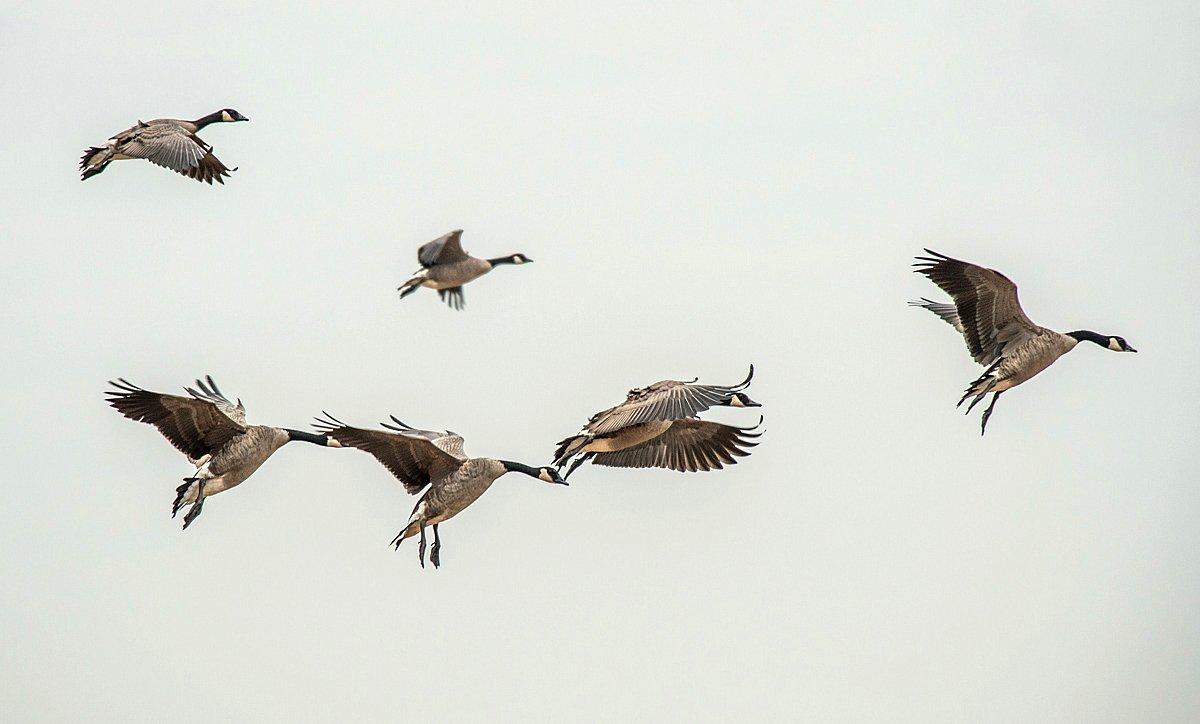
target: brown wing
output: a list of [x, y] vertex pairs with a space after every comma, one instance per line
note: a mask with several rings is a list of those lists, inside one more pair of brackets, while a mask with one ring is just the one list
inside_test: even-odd
[[172, 444], [194, 462], [224, 445], [227, 441], [247, 431], [245, 424], [232, 419], [212, 400], [150, 392], [136, 386], [119, 377], [117, 382], [109, 382], [115, 389], [106, 392], [108, 403], [129, 419], [154, 425]]
[[648, 387], [632, 390], [624, 403], [594, 415], [584, 429], [592, 434], [599, 435], [611, 433], [633, 424], [651, 421], [672, 420], [692, 417], [714, 405], [727, 404], [734, 393], [745, 389], [752, 380], [754, 369], [752, 364], [747, 378], [740, 384], [733, 386], [702, 385], [672, 380], [658, 382]]
[[1001, 273], [926, 249], [930, 257], [918, 257], [915, 271], [925, 275], [953, 298], [964, 338], [974, 359], [981, 364], [990, 364], [1001, 356], [1005, 346], [1039, 334], [1043, 330], [1028, 318], [1021, 308], [1016, 285]]
[[176, 169], [179, 173], [193, 179], [212, 185], [213, 179], [223, 185], [225, 179], [238, 168], [228, 168], [209, 150], [198, 162], [195, 166], [187, 169]]
[[762, 417], [754, 427], [744, 428], [696, 419], [676, 420], [666, 432], [642, 444], [613, 453], [597, 453], [593, 460], [594, 464], [613, 467], [645, 468], [656, 467], [684, 472], [707, 471], [737, 463], [735, 458], [750, 455], [748, 448], [758, 445], [753, 440], [762, 434], [754, 432], [762, 422]]
[[[325, 417], [315, 419], [314, 428], [335, 440], [343, 446], [356, 448], [370, 453], [398, 479], [409, 494], [417, 494], [430, 483], [431, 479], [436, 479], [451, 473], [459, 467], [463, 461], [441, 447], [436, 442], [441, 436], [426, 431], [392, 432], [365, 429], [348, 426], [327, 413], [323, 413]], [[443, 440], [443, 444], [453, 449], [455, 442]], [[457, 445], [461, 451], [461, 441]]]
[[461, 246], [461, 236], [463, 232], [460, 228], [421, 246], [418, 251], [418, 260], [422, 267], [428, 268], [435, 265], [450, 264], [466, 260], [470, 257], [464, 252]]

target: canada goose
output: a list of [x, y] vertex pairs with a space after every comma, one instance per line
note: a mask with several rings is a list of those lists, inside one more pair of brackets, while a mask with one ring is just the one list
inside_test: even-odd
[[695, 379], [689, 382], [666, 380], [629, 391], [625, 402], [593, 415], [579, 434], [559, 442], [553, 463], [560, 468], [576, 457], [564, 478], [590, 458], [598, 465], [636, 468], [659, 467], [684, 472], [705, 471], [723, 468], [723, 464], [736, 464], [735, 456], [749, 456], [747, 448], [757, 446], [752, 440], [762, 434], [753, 432], [763, 420], [751, 427], [738, 427], [698, 419], [696, 415], [712, 406], [761, 407], [742, 391], [750, 384], [754, 371], [752, 364], [744, 382], [731, 387], [695, 384]]
[[436, 569], [440, 564], [440, 542], [438, 526], [462, 511], [482, 495], [494, 481], [509, 472], [519, 472], [548, 483], [566, 485], [566, 481], [552, 467], [534, 467], [515, 462], [486, 458], [467, 458], [463, 450], [464, 439], [451, 431], [438, 432], [416, 429], [391, 416], [392, 424], [380, 423], [387, 431], [350, 427], [325, 411], [324, 418], [316, 418], [315, 428], [344, 447], [353, 447], [370, 453], [400, 481], [407, 493], [415, 495], [424, 490], [405, 525], [390, 543], [397, 549], [402, 541], [419, 533], [418, 557], [423, 568], [425, 564], [426, 537], [425, 527], [432, 524], [434, 540], [429, 559]]
[[195, 134], [211, 123], [246, 121], [250, 120], [234, 109], [226, 108], [192, 121], [165, 118], [146, 122], [138, 121], [137, 125], [111, 137], [104, 146], [87, 148], [80, 161], [81, 180], [85, 180], [104, 171], [112, 160], [143, 159], [211, 185], [214, 179], [222, 184], [232, 171], [213, 155], [211, 146]]
[[399, 287], [401, 299], [423, 287], [437, 290], [439, 297], [454, 309], [461, 310], [464, 306], [463, 285], [491, 271], [495, 266], [503, 264], [523, 264], [533, 261], [521, 253], [490, 259], [482, 259], [470, 256], [461, 247], [462, 230], [456, 230], [421, 246], [418, 251], [418, 260], [422, 268]]
[[197, 389], [185, 388], [190, 397], [147, 391], [119, 377], [117, 382], [109, 382], [115, 389], [106, 391], [108, 403], [129, 419], [154, 425], [198, 469], [176, 489], [177, 494], [172, 506], [172, 518], [185, 505], [192, 505], [183, 520], [183, 530], [200, 514], [205, 498], [233, 487], [245, 480], [278, 449], [290, 441], [301, 441], [338, 448], [337, 442], [325, 436], [297, 430], [261, 425], [247, 425], [244, 407], [240, 399], [235, 406], [222, 393], [209, 375], [205, 381], [196, 380]]
[[923, 299], [908, 304], [928, 309], [961, 332], [975, 361], [987, 367], [983, 374], [970, 385], [959, 402], [959, 407], [969, 397], [974, 396], [967, 413], [988, 393], [993, 393], [993, 399], [982, 415], [981, 436], [998, 399], [1003, 392], [1032, 378], [1085, 339], [1112, 351], [1137, 352], [1121, 337], [1082, 330], [1063, 334], [1035, 324], [1026, 315], [1019, 304], [1017, 286], [1001, 273], [926, 249], [930, 257], [916, 257], [915, 271], [925, 275], [954, 299], [954, 305]]

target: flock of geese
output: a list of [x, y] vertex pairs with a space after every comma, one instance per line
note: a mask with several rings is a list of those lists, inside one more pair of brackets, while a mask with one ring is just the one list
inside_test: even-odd
[[[513, 471], [553, 485], [567, 485], [567, 478], [584, 463], [623, 468], [661, 468], [684, 472], [719, 470], [745, 456], [758, 444], [762, 416], [754, 426], [741, 427], [700, 419], [699, 414], [713, 407], [760, 407], [746, 392], [755, 374], [752, 364], [745, 380], [731, 387], [668, 379], [630, 390], [622, 403], [592, 415], [579, 433], [558, 442], [551, 465], [535, 466], [503, 459], [466, 457], [463, 437], [453, 432], [416, 429], [393, 416], [377, 430], [351, 426], [325, 412], [314, 420], [314, 432], [264, 425], [248, 425], [242, 401], [230, 402], [210, 376], [185, 389], [187, 396], [148, 391], [118, 377], [106, 394], [108, 403], [127, 418], [152, 425], [196, 467], [176, 490], [171, 517], [187, 506], [182, 528], [187, 529], [201, 513], [205, 499], [242, 483], [278, 449], [293, 440], [334, 448], [355, 448], [373, 455], [402, 485], [407, 493], [420, 496], [409, 518], [391, 543], [398, 549], [403, 540], [419, 535], [418, 558], [424, 568], [427, 526], [434, 532], [428, 561], [440, 567], [439, 525], [463, 511], [503, 475]], [[967, 388], [958, 405], [971, 399], [967, 413], [989, 394], [993, 396], [981, 419], [982, 435], [1002, 393], [1032, 378], [1084, 340], [1117, 352], [1137, 352], [1121, 337], [1084, 330], [1062, 333], [1035, 324], [1021, 309], [1015, 284], [1000, 272], [925, 249], [927, 256], [917, 256], [914, 267], [951, 297], [951, 304], [923, 298], [909, 303], [930, 310], [961, 333], [974, 360], [986, 368]], [[79, 166], [84, 180], [102, 173], [113, 160], [143, 159], [209, 185], [223, 182], [237, 168], [227, 168], [197, 134], [210, 124], [248, 121], [238, 110], [226, 108], [192, 121], [165, 118], [139, 123], [84, 153]], [[501, 265], [532, 262], [522, 253], [487, 259], [473, 257], [462, 250], [460, 229], [420, 246], [417, 253], [420, 268], [398, 288], [402, 299], [422, 287], [434, 289], [453, 310], [464, 307], [463, 286]]]

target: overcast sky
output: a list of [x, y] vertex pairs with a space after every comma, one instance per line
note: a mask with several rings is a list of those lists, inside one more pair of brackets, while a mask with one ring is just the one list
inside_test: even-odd
[[[1188, 720], [1200, 706], [1200, 539], [1197, 268], [1200, 264], [1200, 10], [1189, 2], [1007, 7], [944, 3], [873, 8], [796, 4], [711, 8], [594, 4], [462, 8], [446, 3], [339, 4], [301, 14], [257, 2], [44, 3], [0, 4], [1, 265], [4, 491], [0, 526], [0, 710], [19, 720], [376, 719], [707, 720], [803, 717], [815, 720]], [[387, 547], [414, 502], [368, 454], [297, 444], [282, 450], [242, 486], [213, 498], [188, 532], [168, 516], [175, 487], [192, 468], [153, 428], [126, 420], [103, 404], [104, 381], [121, 375], [146, 388], [173, 392], [205, 372], [246, 403], [251, 422], [303, 428], [322, 409], [364, 427], [394, 414], [413, 425], [462, 432], [469, 453], [546, 464], [558, 440], [632, 388], [668, 377], [734, 384], [752, 361], [767, 432], [753, 455], [726, 471], [698, 474], [582, 467], [566, 489], [511, 475], [443, 528], [442, 570], [419, 569], [414, 545]], [[1086, 344], [998, 404], [986, 438], [953, 405], [979, 371], [953, 329], [905, 301], [942, 293], [908, 266], [924, 246], [1002, 270], [1020, 285], [1024, 309], [1041, 325], [1123, 335], [1141, 354], [1120, 356]], [[229, 106], [252, 119], [203, 131], [234, 177], [212, 189], [143, 162], [120, 162], [82, 184], [75, 166], [82, 151], [141, 119], [200, 116]], [[396, 300], [420, 244], [458, 227], [467, 250], [485, 258], [523, 251], [535, 264], [501, 268], [466, 288], [467, 311], [451, 312], [429, 291]], [[716, 410], [710, 417], [749, 425], [758, 411]]]

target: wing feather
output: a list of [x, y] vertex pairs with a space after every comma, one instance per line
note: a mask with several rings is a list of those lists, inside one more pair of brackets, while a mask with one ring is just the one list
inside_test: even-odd
[[232, 407], [222, 396], [218, 400], [192, 392], [192, 397], [187, 397], [149, 391], [136, 386], [121, 378], [109, 383], [114, 389], [105, 392], [108, 403], [129, 419], [154, 425], [172, 444], [194, 462], [217, 450], [230, 440], [246, 431], [244, 409]]
[[692, 417], [714, 405], [727, 404], [735, 393], [748, 386], [753, 377], [753, 364], [747, 377], [741, 384], [730, 386], [702, 385], [691, 382], [672, 380], [661, 381], [648, 387], [631, 390], [624, 403], [593, 415], [584, 429], [595, 435], [608, 434], [634, 424], [652, 421], [675, 420]]
[[[1000, 357], [1007, 345], [1026, 340], [1041, 333], [1043, 329], [1031, 321], [1021, 308], [1018, 297], [1017, 286], [1000, 272], [963, 261], [926, 249], [929, 257], [917, 257], [914, 270], [926, 276], [952, 297], [963, 336], [974, 359], [981, 364], [990, 364]], [[924, 306], [953, 324], [945, 315], [924, 303], [917, 306]]]
[[433, 480], [446, 476], [458, 468], [466, 458], [454, 455], [455, 450], [462, 454], [462, 437], [449, 433], [437, 433], [409, 428], [403, 431], [385, 424], [389, 431], [370, 430], [348, 426], [327, 413], [323, 413], [325, 418], [316, 418], [314, 427], [346, 447], [353, 447], [370, 453], [398, 479], [409, 494], [417, 494]]
[[461, 236], [463, 232], [460, 228], [421, 246], [418, 251], [418, 260], [422, 267], [428, 268], [435, 265], [448, 264], [464, 261], [470, 257], [463, 250], [461, 246]]
[[762, 423], [762, 417], [754, 427], [739, 427], [697, 419], [676, 420], [666, 432], [644, 443], [616, 452], [596, 454], [593, 460], [596, 465], [633, 468], [665, 468], [683, 472], [709, 471], [737, 463], [735, 458], [748, 456], [762, 432], [755, 432]]

